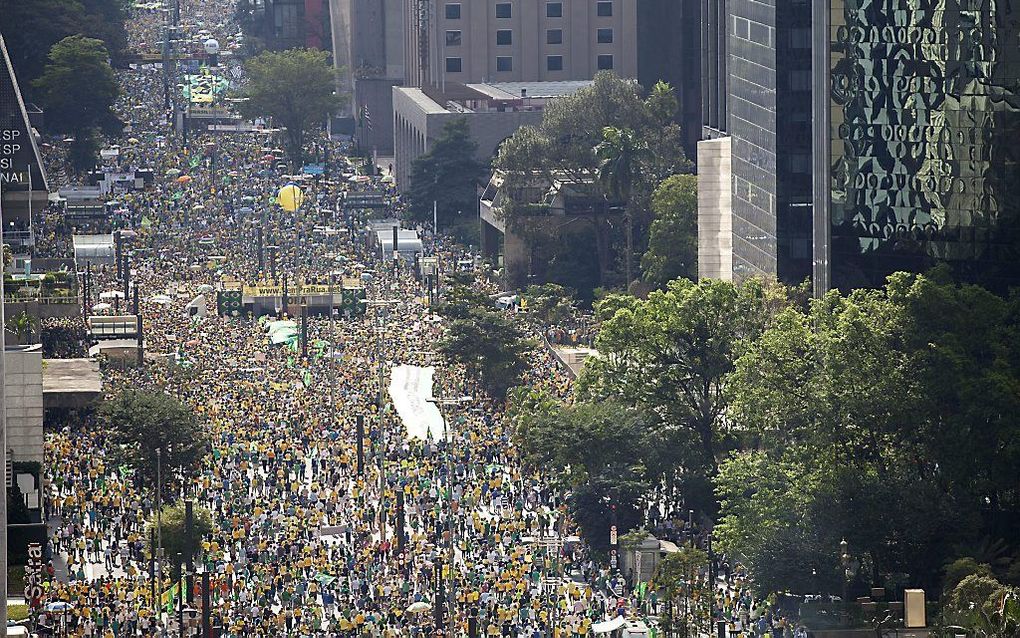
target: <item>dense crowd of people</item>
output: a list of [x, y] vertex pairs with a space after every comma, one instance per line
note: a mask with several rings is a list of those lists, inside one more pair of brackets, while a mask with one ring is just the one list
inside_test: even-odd
[[[140, 67], [117, 72], [123, 89], [118, 109], [127, 125], [116, 162], [153, 169], [155, 184], [117, 196], [132, 231], [123, 235], [143, 318], [147, 361], [143, 367], [103, 366], [105, 392], [144, 388], [168, 393], [195, 409], [211, 442], [200, 472], [178, 483], [177, 497], [193, 499], [214, 521], [196, 563], [211, 573], [213, 622], [224, 637], [477, 635], [493, 637], [586, 636], [606, 616], [659, 614], [654, 597], [628, 595], [621, 578], [596, 562], [576, 535], [561, 494], [521, 467], [499, 407], [462, 371], [433, 352], [443, 324], [430, 311], [422, 284], [409, 266], [381, 268], [364, 232], [365, 212], [343, 210], [343, 193], [354, 188], [389, 189], [375, 178], [351, 182], [338, 175], [355, 167], [343, 145], [320, 135], [311, 146], [333, 160], [323, 177], [286, 176], [271, 132], [219, 136], [193, 133], [185, 146], [164, 106], [161, 69]], [[173, 620], [169, 566], [154, 585], [149, 576], [148, 520], [155, 509], [154, 486], [140, 484], [131, 470], [118, 464], [111, 442], [95, 416], [76, 416], [47, 434], [45, 467], [54, 559], [39, 626], [82, 637], [155, 636]], [[217, 315], [214, 287], [226, 277], [252, 284], [282, 279], [322, 281], [329, 272], [364, 282], [371, 302], [365, 318], [309, 318], [309, 352], [269, 343], [263, 317]], [[411, 439], [397, 415], [377, 405], [379, 369], [400, 364], [437, 366], [435, 396], [471, 397], [470, 402], [444, 407], [449, 434], [441, 440]], [[545, 349], [535, 350], [524, 383], [547, 386], [561, 397], [570, 393], [570, 379]], [[182, 23], [217, 34], [232, 11], [226, 2], [185, 2]], [[40, 255], [67, 256], [74, 227], [50, 211], [40, 222]], [[163, 13], [135, 10], [129, 23], [132, 46], [142, 47], [158, 38]], [[425, 250], [450, 266], [470, 256], [452, 241], [425, 232]], [[590, 343], [594, 333], [590, 322], [580, 320], [548, 334], [555, 342]], [[277, 190], [295, 180], [305, 193], [305, 204], [292, 213], [271, 202]], [[123, 289], [113, 266], [95, 268], [90, 309], [102, 291]], [[720, 594], [732, 611], [751, 607], [745, 589], [724, 585]], [[70, 335], [60, 352], [82, 353], [81, 325], [54, 326]], [[368, 460], [358, 473], [356, 421], [365, 417]], [[189, 318], [183, 306], [204, 295], [210, 314]], [[293, 304], [279, 312], [292, 317], [301, 310]], [[476, 285], [495, 292], [482, 276]], [[180, 478], [167, 467], [168, 482]], [[401, 520], [406, 538], [397, 540]]]

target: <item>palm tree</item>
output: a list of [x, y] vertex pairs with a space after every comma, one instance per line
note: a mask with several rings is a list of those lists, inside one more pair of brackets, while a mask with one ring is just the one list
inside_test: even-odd
[[638, 180], [643, 169], [652, 158], [650, 149], [645, 141], [641, 139], [630, 129], [613, 127], [604, 127], [603, 132], [603, 140], [594, 149], [599, 162], [598, 178], [607, 199], [624, 203], [627, 228], [627, 252], [625, 263], [627, 286], [632, 282], [631, 267], [633, 249], [632, 216], [631, 197], [634, 185]]
[[7, 322], [7, 330], [17, 337], [19, 341], [25, 341], [27, 336], [29, 342], [30, 342], [35, 319], [23, 310], [20, 314], [10, 317]]

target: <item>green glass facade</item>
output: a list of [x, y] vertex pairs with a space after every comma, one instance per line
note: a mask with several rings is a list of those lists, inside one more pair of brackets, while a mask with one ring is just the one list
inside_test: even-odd
[[950, 264], [960, 278], [1001, 290], [1020, 283], [1020, 41], [1020, 6], [997, 0], [817, 0], [815, 7], [827, 9], [827, 20], [816, 22], [815, 104], [815, 199], [825, 204], [815, 208], [815, 289], [881, 286], [889, 273], [898, 270], [921, 271], [943, 261]]

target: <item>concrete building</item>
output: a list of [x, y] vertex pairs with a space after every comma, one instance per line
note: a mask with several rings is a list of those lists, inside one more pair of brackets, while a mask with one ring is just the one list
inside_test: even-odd
[[[500, 144], [522, 126], [540, 124], [544, 105], [550, 100], [569, 94], [589, 85], [591, 81], [566, 81], [562, 82], [501, 83], [460, 85], [448, 83], [445, 94], [431, 87], [397, 87], [393, 89], [395, 154], [395, 168], [397, 187], [405, 193], [410, 183], [411, 170], [414, 160], [429, 150], [447, 122], [459, 118], [467, 119], [473, 139], [478, 145], [478, 159], [488, 164]], [[477, 211], [464, 211], [473, 215]]]
[[406, 86], [441, 86], [450, 83], [487, 83], [553, 81], [592, 79], [599, 70], [611, 70], [623, 77], [637, 77], [637, 7], [639, 0], [513, 0], [498, 2], [470, 0], [405, 0], [405, 64]]
[[342, 70], [339, 91], [351, 97], [344, 113], [340, 114], [362, 148], [373, 149], [383, 156], [393, 154], [392, 103], [392, 88], [404, 83], [404, 0], [329, 0], [335, 66]]
[[606, 219], [621, 212], [623, 208], [620, 202], [608, 201], [594, 189], [595, 177], [579, 181], [565, 175], [550, 182], [544, 177], [536, 175], [532, 184], [514, 193], [515, 205], [526, 207], [526, 221], [517, 220], [527, 228], [527, 233], [521, 232], [522, 228], [506, 225], [504, 210], [510, 200], [503, 176], [495, 172], [480, 197], [479, 212], [482, 256], [504, 268], [506, 283], [513, 287], [523, 286], [529, 281], [546, 279], [550, 259], [548, 247], [539, 246], [533, 237], [540, 236], [555, 243], [567, 237], [578, 227], [592, 224], [593, 220]]
[[698, 277], [726, 280], [733, 280], [733, 267], [731, 137], [724, 136], [698, 142], [698, 164], [700, 168], [698, 176]]
[[283, 50], [295, 48], [307, 48], [328, 50], [331, 44], [329, 18], [330, 16], [326, 0], [253, 0], [252, 5], [252, 16], [256, 21], [268, 48], [272, 50]]
[[43, 406], [42, 349], [39, 344], [28, 346], [8, 346], [4, 352], [5, 409], [7, 420], [7, 443], [15, 461], [43, 461]]
[[[796, 285], [811, 275], [812, 188], [811, 173], [811, 11], [807, 0], [782, 0], [768, 5], [751, 0], [707, 0], [703, 33], [703, 135], [711, 141], [697, 154], [716, 157], [721, 147], [714, 139], [729, 136], [730, 163], [714, 160], [711, 167], [699, 167], [700, 182], [717, 182], [723, 175], [709, 176], [708, 170], [728, 170], [731, 186], [728, 196], [706, 198], [703, 203], [710, 208], [698, 217], [710, 225], [703, 232], [714, 239], [705, 245], [726, 246], [717, 240], [721, 228], [730, 227], [729, 266], [720, 271], [726, 260], [712, 258], [700, 269], [702, 274], [740, 281], [751, 276], [766, 276]], [[729, 210], [720, 205], [728, 198]], [[730, 217], [720, 222], [719, 215]]]

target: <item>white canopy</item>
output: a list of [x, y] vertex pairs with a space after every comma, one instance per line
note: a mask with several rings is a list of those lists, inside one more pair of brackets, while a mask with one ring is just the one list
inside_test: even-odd
[[611, 632], [623, 627], [627, 624], [627, 619], [621, 616], [617, 616], [609, 620], [592, 624], [591, 629], [593, 633], [600, 634], [611, 633]]
[[[399, 254], [410, 261], [415, 253], [423, 253], [422, 243], [416, 231], [411, 229], [398, 229], [397, 234], [398, 244], [397, 246]], [[392, 229], [377, 230], [377, 239], [382, 251], [384, 259], [391, 260], [393, 256], [393, 234]]]

